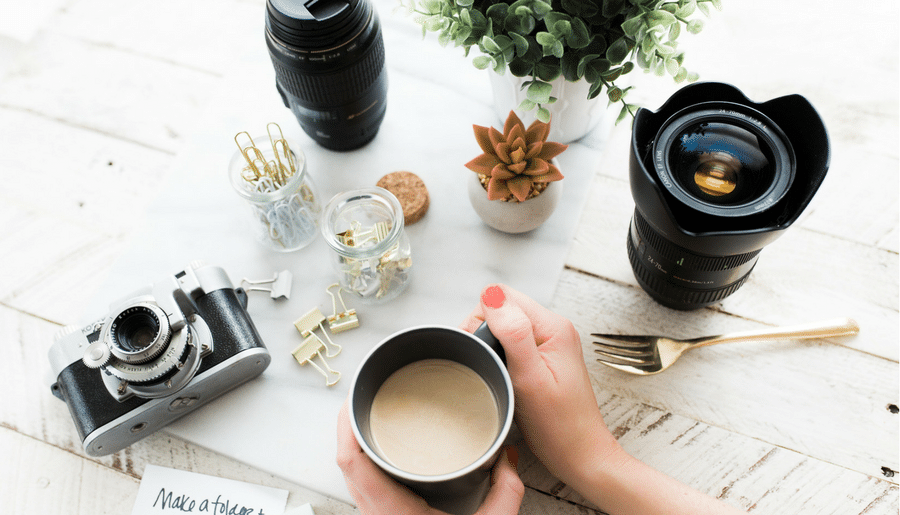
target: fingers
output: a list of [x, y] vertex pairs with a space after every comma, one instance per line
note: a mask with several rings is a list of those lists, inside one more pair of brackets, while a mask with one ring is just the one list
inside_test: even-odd
[[548, 370], [538, 351], [538, 345], [550, 338], [547, 327], [552, 325], [553, 314], [541, 307], [525, 296], [508, 287], [499, 285], [491, 285], [484, 289], [481, 296], [481, 311], [491, 331], [504, 347], [509, 371], [514, 383], [518, 383], [519, 379], [540, 377], [547, 374]]
[[516, 470], [518, 459], [516, 449], [512, 446], [505, 448], [494, 467], [492, 474], [492, 486], [485, 500], [475, 515], [516, 515], [519, 511], [524, 494], [524, 486]]
[[346, 401], [339, 412], [337, 428], [337, 463], [342, 471], [349, 491], [361, 513], [367, 515], [409, 513], [428, 513], [432, 511], [423, 499], [415, 495], [411, 491], [397, 483], [383, 472], [364, 452], [356, 440], [351, 428], [349, 416], [349, 405]]

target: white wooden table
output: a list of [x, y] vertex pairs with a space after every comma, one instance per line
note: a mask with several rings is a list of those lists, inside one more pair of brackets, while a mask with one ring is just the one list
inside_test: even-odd
[[[628, 125], [614, 128], [600, 162], [584, 164], [595, 177], [551, 307], [574, 321], [581, 334], [597, 397], [610, 429], [631, 453], [685, 483], [754, 513], [898, 513], [898, 249], [898, 4], [887, 0], [863, 0], [854, 14], [810, 0], [727, 2], [698, 37], [682, 36], [690, 67], [706, 79], [734, 83], [756, 101], [796, 92], [809, 98], [826, 120], [833, 146], [831, 172], [805, 215], [785, 236], [765, 249], [747, 285], [719, 305], [686, 314], [656, 305], [636, 284], [625, 255], [625, 236], [633, 205], [627, 181]], [[128, 244], [130, 232], [158, 191], [204, 108], [210, 92], [226, 79], [230, 59], [261, 40], [262, 0], [161, 0], [151, 4], [105, 0], [47, 0], [27, 2], [33, 20], [21, 12], [20, 40], [0, 36], [0, 332], [2, 339], [0, 425], [0, 510], [4, 513], [130, 513], [144, 466], [155, 464], [289, 489], [288, 507], [311, 502], [319, 515], [355, 512], [350, 506], [160, 432], [123, 451], [100, 459], [86, 457], [66, 408], [45, 389], [46, 352], [59, 326], [77, 321], [84, 303]], [[805, 342], [759, 343], [712, 347], [691, 353], [664, 374], [647, 378], [626, 376], [592, 361], [590, 332], [653, 333], [688, 336], [779, 325], [839, 316], [855, 317], [863, 328], [858, 338]], [[546, 472], [521, 443], [520, 473], [527, 486], [522, 513], [594, 513], [584, 500]], [[422, 45], [422, 52], [440, 52], [433, 41], [420, 42], [410, 18], [391, 12], [391, 1], [377, 3], [388, 41]], [[633, 99], [655, 108], [677, 88], [668, 81], [638, 75]], [[446, 62], [422, 70], [389, 60], [393, 73], [411, 73], [444, 83]], [[486, 78], [458, 91], [468, 101], [490, 103]], [[461, 52], [446, 49], [447, 60], [462, 60]], [[17, 8], [3, 5], [0, 18]]]

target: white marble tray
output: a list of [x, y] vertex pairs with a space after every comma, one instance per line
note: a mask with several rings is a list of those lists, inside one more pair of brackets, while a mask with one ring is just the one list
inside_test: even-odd
[[[504, 282], [547, 304], [551, 299], [599, 159], [599, 149], [610, 124], [603, 125], [559, 157], [565, 178], [564, 200], [545, 225], [526, 235], [511, 236], [490, 229], [480, 221], [467, 200], [464, 163], [480, 152], [472, 134], [472, 123], [500, 125], [491, 108], [487, 77], [458, 54], [426, 41], [415, 51], [402, 44], [409, 36], [395, 38], [386, 31], [389, 72], [388, 112], [377, 138], [362, 150], [346, 153], [331, 152], [315, 145], [301, 130], [290, 112], [282, 105], [274, 86], [274, 77], [263, 44], [235, 60], [235, 70], [192, 135], [155, 204], [149, 210], [145, 225], [135, 229], [129, 248], [86, 309], [85, 321], [104, 314], [110, 302], [162, 275], [173, 273], [197, 258], [225, 267], [236, 286], [242, 278], [263, 279], [284, 268], [293, 272], [294, 284], [290, 300], [273, 300], [265, 293], [250, 293], [249, 310], [274, 360], [260, 377], [169, 427], [168, 432], [332, 497], [350, 500], [335, 460], [335, 420], [356, 367], [370, 347], [395, 330], [418, 324], [458, 325], [476, 305], [481, 289], [490, 282]], [[287, 255], [266, 251], [251, 239], [241, 199], [233, 192], [226, 176], [227, 164], [236, 147], [232, 137], [238, 132], [261, 133], [269, 122], [279, 122], [286, 136], [300, 142], [323, 201], [341, 191], [374, 185], [385, 172], [410, 169], [421, 177], [430, 191], [431, 205], [425, 218], [407, 229], [413, 252], [412, 280], [402, 297], [380, 306], [368, 306], [345, 295], [349, 307], [357, 308], [362, 327], [332, 337], [344, 350], [329, 362], [344, 378], [331, 389], [314, 369], [297, 365], [290, 353], [301, 340], [291, 322], [316, 305], [328, 316], [333, 308], [325, 287], [336, 281], [322, 237], [306, 248]]]

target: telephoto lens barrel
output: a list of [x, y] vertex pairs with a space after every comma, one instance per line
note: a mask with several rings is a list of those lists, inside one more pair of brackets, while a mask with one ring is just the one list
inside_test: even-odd
[[385, 53], [381, 28], [375, 9], [367, 0], [266, 0], [266, 42], [275, 71], [276, 86], [286, 107], [291, 109], [304, 131], [316, 142], [326, 148], [340, 151], [351, 150], [364, 146], [375, 137], [386, 113], [387, 77], [385, 66]]
[[641, 109], [636, 114], [633, 128], [629, 177], [635, 206], [626, 243], [629, 260], [638, 283], [655, 300], [668, 307], [682, 310], [697, 309], [723, 300], [747, 282], [763, 248], [784, 233], [808, 205], [826, 175], [831, 152], [824, 124], [812, 105], [802, 96], [790, 95], [759, 104], [749, 100], [735, 87], [718, 83], [698, 83], [677, 91], [657, 112]]

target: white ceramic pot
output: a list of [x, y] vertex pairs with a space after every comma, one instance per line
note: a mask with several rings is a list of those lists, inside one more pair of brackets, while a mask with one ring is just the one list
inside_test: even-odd
[[506, 202], [499, 200], [489, 200], [487, 194], [476, 173], [469, 171], [468, 193], [470, 201], [475, 211], [488, 226], [500, 231], [513, 234], [524, 233], [535, 229], [545, 222], [554, 211], [562, 193], [562, 181], [550, 182], [545, 190], [539, 195], [523, 202]]
[[[547, 140], [568, 143], [578, 140], [597, 126], [606, 114], [608, 102], [603, 95], [591, 100], [587, 98], [590, 84], [584, 80], [569, 82], [561, 76], [552, 82], [552, 95], [558, 99], [555, 103], [544, 106], [551, 112], [551, 129]], [[536, 109], [531, 111], [515, 110], [527, 94], [520, 88], [526, 79], [514, 76], [508, 70], [502, 75], [489, 71], [494, 100], [494, 109], [501, 122], [506, 120], [510, 110], [514, 110], [526, 126], [535, 120]]]

